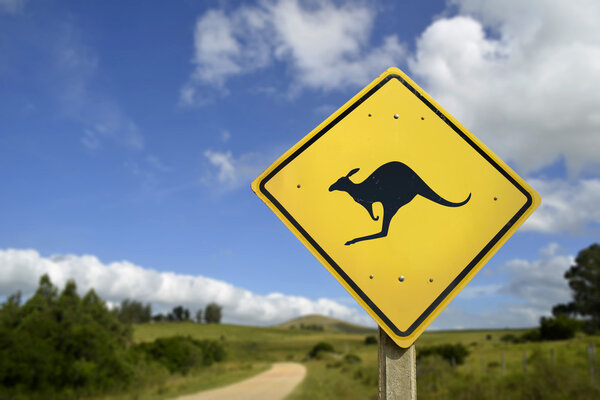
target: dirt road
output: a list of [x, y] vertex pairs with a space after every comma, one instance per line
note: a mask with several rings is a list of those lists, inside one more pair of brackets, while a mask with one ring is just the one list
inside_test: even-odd
[[272, 368], [265, 372], [244, 381], [221, 388], [206, 391], [177, 398], [176, 400], [228, 400], [232, 399], [239, 400], [283, 400], [304, 378], [306, 374], [306, 369], [303, 365], [296, 363], [275, 363]]

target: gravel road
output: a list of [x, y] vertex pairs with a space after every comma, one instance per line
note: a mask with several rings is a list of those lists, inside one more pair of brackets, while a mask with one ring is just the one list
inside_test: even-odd
[[180, 397], [174, 400], [227, 400], [231, 399], [240, 400], [282, 400], [293, 391], [293, 390], [304, 378], [306, 374], [306, 369], [303, 365], [296, 363], [275, 363], [269, 370], [251, 378], [222, 388], [214, 389]]

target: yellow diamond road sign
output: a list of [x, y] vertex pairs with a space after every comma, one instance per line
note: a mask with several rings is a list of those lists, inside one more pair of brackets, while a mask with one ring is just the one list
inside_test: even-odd
[[399, 346], [409, 347], [425, 329], [515, 231], [541, 202], [539, 195], [522, 179], [400, 70], [391, 68], [370, 84], [282, 156], [252, 183], [252, 189], [336, 278]]

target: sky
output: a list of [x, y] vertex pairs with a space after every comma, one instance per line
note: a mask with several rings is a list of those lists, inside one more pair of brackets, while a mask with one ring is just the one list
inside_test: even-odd
[[0, 0], [0, 288], [0, 298], [18, 291], [30, 296], [44, 272], [59, 286], [74, 278], [81, 294], [93, 287], [111, 305], [128, 298], [151, 303], [157, 313], [181, 304], [195, 311], [213, 300], [222, 305], [224, 322], [269, 326], [302, 315], [319, 313], [366, 325], [375, 325], [373, 320], [250, 190], [250, 182], [276, 159], [391, 65], [405, 72], [540, 193], [543, 204], [433, 323], [432, 329], [531, 327], [557, 303], [568, 301], [571, 293], [563, 276], [580, 250], [600, 240], [600, 81], [600, 3], [596, 0], [560, 0], [340, 1], [261, 0], [255, 1], [92, 1], [80, 2]]

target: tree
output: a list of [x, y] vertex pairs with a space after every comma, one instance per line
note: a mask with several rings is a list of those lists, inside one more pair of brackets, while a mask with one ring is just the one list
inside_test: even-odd
[[202, 311], [200, 308], [198, 311], [197, 309], [196, 316], [196, 322], [198, 323], [202, 323]]
[[589, 318], [589, 322], [595, 330], [600, 328], [600, 244], [593, 244], [587, 248], [580, 251], [575, 260], [575, 264], [564, 274], [572, 291], [573, 301], [569, 303], [556, 305], [553, 309], [554, 315], [577, 315]]
[[36, 293], [21, 306], [19, 294], [10, 296], [0, 309], [0, 394], [0, 398], [22, 398], [22, 391], [37, 393], [36, 398], [56, 398], [77, 397], [74, 391], [80, 390], [87, 393], [94, 390], [103, 390], [128, 383], [134, 376], [134, 370], [127, 356], [127, 349], [132, 340], [132, 332], [129, 327], [122, 324], [111, 314], [102, 300], [91, 290], [82, 298], [78, 295], [75, 282], [69, 280], [61, 293], [52, 284], [48, 276], [43, 275]]
[[168, 317], [161, 313], [157, 314], [152, 317], [152, 321], [157, 322], [161, 322], [168, 321]]
[[205, 322], [208, 323], [216, 323], [216, 324], [220, 323], [222, 315], [221, 316], [222, 307], [217, 304], [213, 302], [206, 306], [204, 314]]
[[126, 323], [145, 323], [150, 321], [152, 312], [150, 303], [143, 305], [141, 302], [133, 300], [126, 299], [121, 302], [121, 306], [117, 308], [113, 311], [115, 315], [121, 322]]
[[168, 319], [171, 321], [188, 321], [190, 318], [190, 313], [188, 309], [187, 309], [182, 306], [178, 306], [174, 308], [173, 308], [172, 312], [169, 314]]

